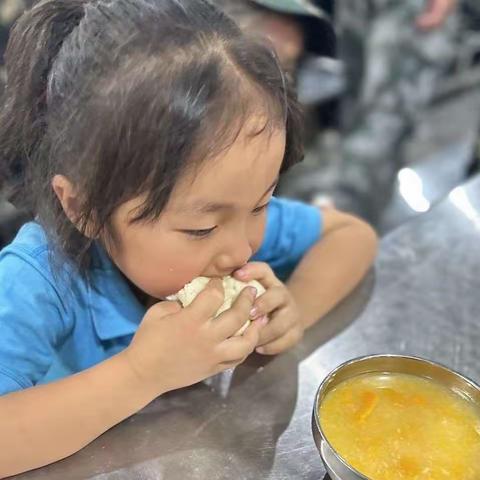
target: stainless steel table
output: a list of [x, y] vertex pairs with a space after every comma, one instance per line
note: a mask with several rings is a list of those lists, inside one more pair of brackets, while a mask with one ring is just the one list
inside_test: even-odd
[[57, 464], [17, 477], [28, 479], [68, 480], [80, 479], [113, 480], [189, 479], [282, 480], [300, 479], [321, 480], [326, 476], [311, 435], [310, 420], [315, 391], [326, 374], [343, 361], [361, 355], [375, 353], [394, 353], [420, 355], [443, 363], [480, 382], [480, 177], [452, 192], [449, 197], [429, 213], [403, 226], [383, 239], [375, 268], [356, 291], [330, 315], [308, 332], [302, 344], [292, 351], [272, 359], [253, 355], [243, 366], [198, 385], [160, 397], [144, 410], [111, 430], [80, 452]]

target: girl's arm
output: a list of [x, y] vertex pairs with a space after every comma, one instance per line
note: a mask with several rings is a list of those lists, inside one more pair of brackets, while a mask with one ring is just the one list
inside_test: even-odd
[[12, 475], [48, 464], [68, 456], [82, 448], [111, 427], [138, 411], [150, 402], [158, 392], [148, 391], [129, 367], [124, 355], [120, 354], [83, 372], [53, 383], [34, 387], [0, 397], [0, 478]]
[[159, 302], [148, 310], [129, 347], [122, 352], [90, 369], [56, 382], [0, 396], [0, 478], [43, 466], [75, 453], [111, 427], [138, 411], [162, 393], [192, 384], [242, 362], [256, 347], [263, 323], [254, 321], [240, 338], [231, 338], [246, 322], [256, 294], [250, 289], [244, 289], [231, 308], [220, 316], [221, 321], [212, 323], [211, 319], [222, 304], [224, 297], [221, 280], [210, 283], [191, 305], [183, 309], [175, 302]]
[[288, 288], [295, 300], [299, 308], [306, 328], [310, 327], [328, 312], [353, 290], [373, 263], [377, 246], [377, 238], [375, 232], [368, 224], [357, 218], [333, 209], [324, 209], [323, 214], [323, 234], [321, 239], [309, 250], [295, 270], [287, 283]]

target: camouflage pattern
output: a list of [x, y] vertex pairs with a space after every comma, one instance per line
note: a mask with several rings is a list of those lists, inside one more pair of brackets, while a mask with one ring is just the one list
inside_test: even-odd
[[337, 16], [339, 39], [339, 54], [346, 66], [347, 92], [342, 100], [341, 123], [340, 164], [336, 166], [336, 177], [332, 194], [338, 205], [362, 215], [375, 223], [388, 200], [398, 171], [402, 164], [402, 153], [405, 142], [414, 128], [419, 115], [435, 94], [435, 87], [445, 74], [455, 57], [458, 40], [458, 17], [456, 13], [451, 14], [443, 26], [431, 31], [420, 31], [414, 22], [427, 3], [423, 0], [364, 0], [358, 3], [347, 0], [337, 0]]
[[[435, 86], [446, 74], [455, 57], [459, 38], [459, 15], [454, 11], [442, 27], [429, 31], [423, 31], [416, 27], [416, 19], [426, 8], [428, 0], [335, 0], [335, 25], [338, 36], [338, 54], [345, 67], [346, 91], [341, 100], [340, 135], [330, 132], [320, 135], [308, 146], [304, 163], [285, 176], [279, 187], [279, 193], [315, 203], [329, 197], [338, 207], [358, 214], [374, 223], [378, 221], [383, 208], [388, 202], [397, 173], [403, 162], [403, 149], [421, 114], [435, 94]], [[273, 4], [280, 6], [276, 0], [253, 0], [266, 6]], [[280, 4], [302, 4], [302, 0], [285, 0]], [[480, 0], [463, 0], [478, 8]], [[313, 1], [318, 7], [323, 2]]]

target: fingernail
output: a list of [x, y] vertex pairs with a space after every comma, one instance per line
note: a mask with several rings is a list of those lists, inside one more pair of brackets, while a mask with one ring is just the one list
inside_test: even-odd
[[252, 286], [248, 287], [249, 291], [250, 294], [253, 299], [255, 299], [257, 294], [257, 289], [254, 287], [250, 287]]
[[250, 311], [250, 317], [251, 319], [255, 319], [256, 315], [257, 317], [259, 313], [257, 308], [255, 307], [253, 307]]
[[258, 347], [257, 349], [256, 347], [256, 352], [260, 354], [264, 354], [264, 349], [262, 347]]

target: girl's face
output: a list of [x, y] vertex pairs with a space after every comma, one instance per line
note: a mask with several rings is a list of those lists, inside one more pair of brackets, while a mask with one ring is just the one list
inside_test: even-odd
[[216, 158], [208, 161], [194, 173], [185, 175], [176, 186], [169, 202], [158, 220], [148, 223], [129, 223], [142, 199], [134, 199], [121, 206], [113, 216], [113, 227], [119, 239], [109, 252], [113, 261], [129, 280], [144, 292], [153, 297], [159, 299], [176, 292], [197, 276], [215, 277], [228, 275], [246, 263], [259, 248], [263, 239], [266, 217], [266, 208], [277, 182], [285, 150], [285, 130], [265, 131], [252, 138], [251, 131], [259, 122], [250, 122], [243, 130], [231, 147]]

